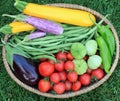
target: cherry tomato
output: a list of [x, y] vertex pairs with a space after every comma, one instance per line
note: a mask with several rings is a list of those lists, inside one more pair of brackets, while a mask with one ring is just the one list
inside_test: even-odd
[[79, 81], [80, 81], [82, 85], [86, 86], [90, 84], [91, 78], [92, 77], [88, 74], [84, 74], [79, 77]]
[[67, 91], [71, 90], [72, 86], [72, 83], [70, 81], [66, 80], [65, 83], [65, 87], [66, 91]]
[[74, 63], [71, 61], [67, 61], [66, 63], [65, 61], [64, 67], [66, 71], [70, 71], [74, 70]]
[[65, 84], [62, 82], [60, 82], [58, 83], [53, 86], [53, 90], [58, 94], [60, 94], [64, 93], [65, 89]]
[[91, 74], [92, 77], [95, 77], [99, 80], [103, 78], [105, 74], [103, 70], [104, 69], [99, 68], [94, 70], [93, 70]]
[[50, 77], [50, 81], [54, 83], [59, 83], [60, 81], [60, 77], [59, 73], [53, 73]]
[[64, 62], [62, 61], [57, 62], [59, 63], [55, 63], [55, 70], [60, 72], [64, 70]]
[[81, 86], [81, 82], [79, 81], [75, 81], [77, 82], [73, 83], [72, 88], [73, 91], [77, 91], [80, 90]]
[[54, 64], [56, 63], [52, 60], [48, 60], [49, 63]]
[[69, 72], [67, 75], [68, 80], [71, 82], [76, 82], [78, 78], [78, 77], [77, 73], [73, 71], [74, 72]]
[[86, 73], [91, 74], [92, 70], [89, 68], [88, 68]]
[[64, 62], [67, 58], [67, 56], [66, 52], [59, 52], [56, 54], [56, 58], [59, 60], [63, 60]]
[[67, 56], [68, 61], [69, 60], [73, 60], [74, 58], [71, 53], [68, 53]]
[[48, 60], [45, 58], [40, 58], [41, 63], [42, 62]]
[[50, 76], [54, 71], [54, 65], [48, 62], [43, 62], [39, 64], [39, 69], [38, 67], [39, 70], [39, 72], [42, 76], [47, 77], [45, 76]]
[[65, 81], [67, 78], [67, 73], [64, 71], [60, 72], [59, 71], [60, 79], [61, 81]]
[[50, 87], [50, 82], [43, 79], [39, 81], [38, 84], [38, 89], [42, 92], [48, 92], [46, 91], [50, 90], [51, 86]]

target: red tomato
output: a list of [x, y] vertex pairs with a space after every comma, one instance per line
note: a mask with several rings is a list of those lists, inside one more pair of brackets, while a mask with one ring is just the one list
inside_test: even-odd
[[65, 70], [69, 71], [74, 70], [74, 63], [72, 61], [69, 61], [65, 62], [64, 66]]
[[59, 83], [60, 81], [60, 77], [59, 73], [53, 73], [50, 77], [50, 81], [54, 83]]
[[39, 69], [38, 67], [39, 70], [39, 72], [42, 76], [47, 77], [45, 76], [50, 76], [54, 71], [54, 65], [48, 62], [43, 62], [39, 64]]
[[86, 86], [90, 84], [91, 78], [92, 77], [88, 74], [84, 74], [79, 77], [79, 81], [80, 81], [82, 85]]
[[62, 61], [57, 62], [59, 63], [55, 63], [55, 69], [60, 72], [64, 70], [64, 62]]
[[74, 72], [69, 72], [67, 75], [68, 80], [71, 82], [76, 82], [78, 78], [78, 77], [77, 73], [73, 71]]
[[65, 81], [67, 78], [67, 73], [64, 71], [60, 72], [59, 73], [61, 81]]
[[67, 54], [64, 52], [59, 52], [56, 54], [56, 58], [59, 60], [63, 60], [64, 62], [67, 58]]
[[49, 63], [54, 64], [56, 63], [52, 60], [48, 60]]
[[78, 82], [73, 83], [72, 88], [73, 91], [77, 91], [80, 90], [81, 86], [81, 82], [80, 81], [76, 81]]
[[75, 59], [74, 58], [71, 53], [68, 53], [67, 55], [67, 59], [71, 60]]
[[71, 90], [72, 86], [72, 83], [70, 81], [66, 80], [65, 83], [65, 87], [66, 91], [67, 91]]
[[93, 70], [91, 74], [92, 77], [95, 77], [99, 80], [103, 78], [105, 74], [103, 70], [104, 69], [99, 68], [94, 70]]
[[92, 70], [89, 68], [88, 68], [86, 73], [91, 74]]
[[40, 62], [41, 60], [42, 62], [48, 60], [45, 58], [40, 58]]
[[65, 89], [65, 84], [62, 82], [60, 82], [58, 83], [53, 86], [53, 90], [58, 94], [60, 94], [64, 93]]
[[43, 79], [39, 81], [38, 85], [38, 89], [42, 92], [48, 92], [46, 91], [50, 90], [51, 86], [50, 87], [50, 82]]

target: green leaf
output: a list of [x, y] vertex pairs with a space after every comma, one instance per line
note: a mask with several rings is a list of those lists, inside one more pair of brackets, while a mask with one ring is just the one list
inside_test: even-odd
[[12, 48], [7, 44], [5, 45], [6, 53], [6, 59], [9, 64], [12, 68], [12, 70], [14, 70], [13, 67], [13, 48]]
[[13, 68], [13, 55], [16, 54], [23, 56], [27, 58], [30, 58], [30, 56], [25, 52], [17, 47], [13, 47], [7, 44], [5, 45], [6, 53], [6, 57], [7, 61], [11, 67], [13, 69], [11, 70], [15, 70]]

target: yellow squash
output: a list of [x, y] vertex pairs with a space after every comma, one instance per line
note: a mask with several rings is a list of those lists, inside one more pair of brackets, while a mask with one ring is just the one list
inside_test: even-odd
[[23, 1], [17, 0], [15, 4], [15, 7], [20, 11], [27, 15], [33, 16], [41, 18], [43, 18], [51, 20], [58, 22], [70, 24], [81, 26], [91, 26], [95, 23], [92, 22], [97, 20], [96, 19], [94, 15], [89, 12], [81, 10], [77, 10], [73, 9], [65, 8], [58, 7], [45, 5], [41, 5], [33, 3], [28, 3]]
[[27, 23], [21, 22], [13, 22], [9, 24], [12, 28], [12, 32], [13, 34], [25, 31], [29, 31], [35, 29], [33, 26]]

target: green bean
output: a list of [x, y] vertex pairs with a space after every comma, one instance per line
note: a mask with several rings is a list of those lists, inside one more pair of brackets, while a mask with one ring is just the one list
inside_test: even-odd
[[53, 40], [43, 41], [35, 41], [37, 42], [33, 41], [27, 41], [22, 44], [26, 45], [39, 45], [48, 44], [55, 43], [59, 41], [61, 41], [61, 39], [51, 39]]
[[88, 28], [82, 27], [76, 26], [78, 27], [74, 26], [75, 27], [71, 26], [73, 27], [67, 27], [63, 29], [66, 30], [71, 30], [82, 29], [86, 29]]
[[43, 58], [47, 58], [54, 61], [55, 62], [56, 62], [56, 58], [52, 56], [46, 55], [39, 55], [41, 56], [30, 57], [33, 59], [38, 59]]
[[87, 37], [88, 35], [89, 34], [84, 34], [86, 35], [83, 35], [73, 38], [66, 39], [66, 43], [67, 42], [75, 41], [75, 42]]
[[65, 43], [67, 44], [62, 44], [55, 46], [54, 46], [47, 48], [42, 48], [43, 51], [45, 51], [57, 49], [65, 47], [68, 47], [72, 45], [72, 43]]
[[115, 41], [114, 36], [112, 32], [108, 26], [102, 25], [98, 25], [98, 31], [102, 37], [103, 37], [107, 44], [111, 54], [111, 56], [113, 56], [115, 49]]
[[41, 41], [47, 41], [53, 39], [60, 39], [65, 37], [60, 35], [59, 35], [57, 36], [48, 36], [41, 38], [39, 38], [31, 40], [31, 42], [33, 42], [36, 41], [34, 42]]
[[85, 44], [88, 40], [92, 39], [95, 33], [94, 31], [93, 34], [92, 32], [90, 36], [89, 34], [88, 38], [84, 41]]
[[51, 53], [47, 52], [45, 53], [41, 52], [37, 52], [33, 51], [34, 52], [28, 51], [27, 52], [27, 53], [33, 56], [46, 55], [48, 55], [55, 56]]
[[41, 49], [36, 48], [28, 46], [22, 45], [17, 46], [23, 48], [23, 50], [27, 50], [40, 52], [47, 53]]
[[83, 29], [79, 30], [81, 29], [77, 30], [74, 30], [63, 33], [62, 35], [66, 36], [72, 34], [76, 34], [74, 33], [82, 32], [80, 33], [88, 31], [90, 29], [85, 29], [87, 30]]
[[48, 47], [59, 45], [61, 42], [62, 44], [62, 40], [57, 42], [56, 42], [49, 44], [51, 43], [41, 45], [41, 46]]
[[101, 36], [97, 36], [96, 39], [97, 42], [100, 50], [100, 55], [102, 59], [102, 64], [104, 69], [106, 73], [108, 73], [111, 66], [112, 60], [112, 58], [108, 47], [106, 42], [105, 41]]
[[73, 37], [71, 38], [81, 36], [86, 34], [88, 32], [82, 32], [84, 33], [81, 32], [77, 32], [79, 33], [67, 35], [66, 37], [68, 38], [69, 37]]

